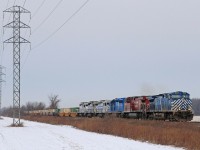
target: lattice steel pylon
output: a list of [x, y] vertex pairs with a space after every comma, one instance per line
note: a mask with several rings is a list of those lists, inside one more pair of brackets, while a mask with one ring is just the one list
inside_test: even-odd
[[4, 77], [5, 73], [3, 73], [3, 69], [6, 68], [0, 65], [0, 119], [1, 117], [1, 113], [2, 109], [1, 111], [2, 105], [2, 83], [6, 81], [4, 80], [3, 79], [3, 75]]
[[12, 43], [13, 45], [13, 124], [14, 126], [18, 126], [21, 124], [20, 121], [20, 80], [20, 54], [21, 44], [24, 43], [30, 43], [30, 42], [22, 37], [21, 36], [21, 28], [30, 28], [29, 26], [22, 22], [21, 21], [21, 15], [24, 13], [30, 14], [31, 17], [30, 11], [27, 10], [20, 6], [13, 6], [3, 11], [3, 15], [5, 13], [11, 13], [13, 16], [13, 21], [2, 27], [7, 28], [12, 28], [13, 30], [13, 37], [10, 38], [4, 41], [4, 43]]

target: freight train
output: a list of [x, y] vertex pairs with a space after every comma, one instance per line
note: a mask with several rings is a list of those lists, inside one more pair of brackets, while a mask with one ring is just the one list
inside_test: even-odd
[[136, 96], [120, 98], [116, 98], [112, 100], [105, 100], [85, 102], [81, 102], [79, 107], [71, 108], [51, 109], [43, 110], [25, 111], [26, 114], [35, 115], [45, 115], [73, 117], [105, 117], [105, 116], [109, 117], [113, 116], [125, 118], [143, 119], [148, 120], [157, 120], [180, 121], [191, 121], [193, 118], [192, 106], [192, 102], [190, 96], [187, 92], [178, 91], [178, 92], [165, 93], [157, 95], [145, 96]]

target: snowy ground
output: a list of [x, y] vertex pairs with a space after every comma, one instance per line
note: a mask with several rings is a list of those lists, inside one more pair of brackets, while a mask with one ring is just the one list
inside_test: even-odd
[[200, 122], [200, 116], [194, 116], [192, 122]]
[[52, 125], [33, 122], [23, 120], [25, 127], [19, 128], [7, 127], [12, 123], [12, 119], [8, 118], [3, 118], [3, 120], [0, 120], [0, 150], [162, 150], [181, 150], [181, 149], [168, 146], [155, 145], [153, 144], [139, 142], [123, 138], [113, 136], [87, 132], [85, 131], [79, 130], [69, 126], [58, 126]]

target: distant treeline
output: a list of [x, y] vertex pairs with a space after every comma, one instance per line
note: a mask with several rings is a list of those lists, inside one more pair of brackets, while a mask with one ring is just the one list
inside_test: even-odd
[[[20, 109], [21, 109], [21, 115], [24, 115], [24, 112], [27, 111], [38, 110], [49, 109], [53, 109], [58, 108], [58, 105], [61, 100], [59, 98], [58, 100], [58, 95], [50, 95], [49, 98], [49, 106], [46, 107], [45, 103], [43, 102], [28, 102], [24, 105], [22, 105]], [[13, 116], [13, 108], [11, 105], [10, 107], [6, 107], [2, 108], [0, 113], [2, 114], [0, 115], [11, 117]]]
[[[46, 108], [44, 103], [42, 102], [29, 102], [25, 105], [21, 106], [21, 115], [25, 115], [24, 114], [25, 111], [38, 110], [42, 110]], [[13, 115], [13, 108], [11, 105], [10, 107], [6, 107], [2, 108], [1, 113], [4, 117], [5, 116], [12, 117]]]
[[200, 98], [194, 98], [196, 99], [192, 99], [192, 103], [194, 114], [195, 115], [196, 115], [200, 116]]

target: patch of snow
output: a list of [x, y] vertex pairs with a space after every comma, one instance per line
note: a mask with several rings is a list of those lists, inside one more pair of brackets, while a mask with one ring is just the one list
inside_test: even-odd
[[147, 143], [131, 140], [126, 138], [116, 137], [115, 136], [92, 133], [76, 129], [70, 126], [59, 126], [40, 123], [28, 121], [23, 120], [25, 127], [18, 128], [14, 127], [7, 127], [12, 123], [12, 119], [4, 117], [3, 120], [0, 120], [0, 150], [162, 150], [184, 150], [182, 149], [169, 146], [165, 146]]

